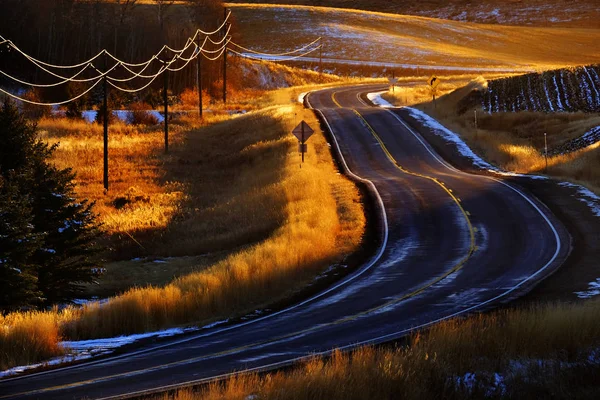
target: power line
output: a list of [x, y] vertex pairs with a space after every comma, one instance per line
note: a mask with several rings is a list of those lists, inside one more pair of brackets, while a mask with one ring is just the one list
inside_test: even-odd
[[18, 96], [4, 90], [4, 89], [0, 88], [0, 91], [11, 97], [24, 102], [36, 105], [47, 106], [56, 106], [66, 104], [70, 102], [74, 101], [82, 97], [88, 93], [103, 80], [99, 78], [91, 87], [84, 92], [77, 96], [71, 99], [65, 101], [52, 103], [47, 103], [37, 102], [22, 98]]
[[304, 46], [294, 50], [286, 52], [280, 53], [266, 53], [246, 48], [232, 41], [231, 44], [247, 52], [260, 55], [276, 57], [289, 55], [297, 53], [306, 49], [310, 47], [323, 39], [319, 37], [312, 42]]
[[308, 55], [320, 49], [321, 49], [321, 45], [318, 46], [304, 53], [291, 57], [286, 57], [282, 58], [276, 55], [256, 55], [256, 56], [238, 52], [238, 51], [231, 49], [228, 50], [240, 56], [248, 59], [261, 61], [282, 62], [291, 61], [299, 59]]

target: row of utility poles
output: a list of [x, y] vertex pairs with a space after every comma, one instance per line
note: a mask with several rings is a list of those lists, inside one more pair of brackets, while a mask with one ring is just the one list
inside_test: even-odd
[[[103, 131], [104, 149], [103, 182], [105, 191], [109, 191], [109, 175], [108, 152], [108, 126], [109, 122], [108, 99], [108, 92], [107, 77], [103, 76]], [[166, 68], [163, 73], [163, 94], [164, 116], [164, 147], [165, 155], [169, 150], [169, 131], [168, 98], [169, 71]], [[202, 69], [202, 55], [200, 49], [202, 45], [200, 37], [198, 37], [198, 52], [196, 61], [197, 73], [197, 85], [199, 100], [199, 117], [203, 118], [203, 110], [202, 91], [203, 91], [201, 75]], [[224, 24], [222, 36], [224, 41], [223, 62], [223, 103], [227, 103], [227, 40], [226, 36], [230, 24]], [[228, 9], [224, 8], [224, 20], [228, 19], [227, 18]], [[168, 61], [165, 59], [162, 63], [166, 66]], [[105, 61], [105, 71], [107, 70]]]

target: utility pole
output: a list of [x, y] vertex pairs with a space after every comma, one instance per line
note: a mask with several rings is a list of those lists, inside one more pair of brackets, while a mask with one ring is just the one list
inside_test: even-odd
[[202, 92], [202, 84], [201, 67], [202, 59], [203, 55], [201, 49], [201, 42], [199, 36], [198, 39], [198, 49], [199, 53], [197, 57], [197, 82], [199, 101], [199, 117], [202, 118], [203, 116]]
[[[109, 188], [108, 151], [108, 124], [109, 118], [108, 114], [107, 89], [108, 91], [107, 82], [107, 77], [106, 74], [103, 78], [103, 110], [104, 114], [103, 119], [103, 130], [104, 152], [104, 169], [103, 178], [104, 188], [107, 193]], [[104, 64], [104, 71], [107, 72], [106, 63], [106, 58]]]
[[320, 50], [319, 55], [319, 69], [321, 80], [322, 81], [323, 74], [322, 59], [323, 44], [323, 40], [321, 38], [321, 42], [319, 50]]
[[[227, 28], [228, 24], [224, 24], [223, 29], [224, 29], [223, 34], [224, 42], [223, 63], [224, 61], [223, 70], [223, 103], [226, 104], [227, 100], [227, 88], [226, 90], [227, 82], [227, 40], [226, 36], [227, 32]], [[224, 21], [226, 21], [227, 17], [227, 8], [224, 8]]]
[[164, 131], [165, 149], [165, 153], [168, 153], [169, 140], [168, 135], [168, 97], [167, 93], [168, 85], [168, 75], [167, 62], [165, 62], [165, 70], [163, 71], [164, 77], [163, 97], [164, 107]]
[[544, 132], [545, 152], [544, 150], [545, 156], [545, 172], [547, 172], [548, 166], [548, 155], [547, 138], [547, 134], [548, 133]]

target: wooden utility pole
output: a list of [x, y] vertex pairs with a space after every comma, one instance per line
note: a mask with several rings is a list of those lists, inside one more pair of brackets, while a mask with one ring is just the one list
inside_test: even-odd
[[167, 91], [168, 87], [168, 77], [167, 62], [165, 62], [164, 79], [163, 95], [164, 109], [164, 131], [165, 149], [165, 153], [168, 153], [169, 140], [168, 133], [168, 95]]
[[323, 74], [322, 59], [323, 44], [323, 40], [321, 38], [321, 42], [319, 50], [320, 50], [319, 55], [319, 71], [322, 79]]
[[545, 131], [544, 135], [545, 149], [544, 153], [545, 155], [545, 172], [547, 172], [548, 166], [548, 155], [547, 138], [547, 134]]
[[[108, 157], [108, 125], [109, 119], [108, 112], [107, 89], [108, 91], [107, 80], [106, 74], [103, 78], [103, 110], [104, 114], [103, 119], [103, 130], [104, 152], [104, 165], [103, 178], [104, 188], [107, 193], [109, 186], [109, 180]], [[106, 73], [107, 69], [106, 59], [105, 57], [104, 66], [104, 70]]]
[[[226, 37], [228, 24], [224, 24], [223, 29], [224, 48], [223, 57], [223, 63], [224, 61], [223, 68], [223, 103], [226, 104], [227, 100], [227, 88], [226, 90], [227, 82], [227, 39]], [[227, 8], [224, 8], [224, 22], [227, 18]]]
[[202, 65], [201, 64], [203, 55], [201, 49], [201, 41], [199, 37], [198, 38], [198, 48], [199, 53], [197, 57], [197, 84], [199, 100], [199, 117], [202, 118], [203, 116], [202, 90], [202, 82], [201, 69]]

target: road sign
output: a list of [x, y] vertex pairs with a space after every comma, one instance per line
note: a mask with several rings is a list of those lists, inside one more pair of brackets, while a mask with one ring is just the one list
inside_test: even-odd
[[305, 144], [299, 143], [298, 152], [301, 153], [307, 153], [307, 144]]
[[435, 77], [437, 76], [432, 76], [428, 79], [428, 83], [429, 85], [432, 89], [436, 89], [440, 82], [439, 78]]
[[310, 136], [314, 133], [314, 131], [305, 121], [301, 121], [301, 122], [292, 132], [297, 138], [298, 140], [302, 143], [306, 142]]
[[292, 132], [299, 140], [299, 151], [302, 156], [302, 162], [304, 162], [304, 155], [307, 151], [307, 147], [305, 143], [315, 131], [303, 120], [298, 125]]
[[398, 82], [398, 78], [392, 77], [390, 78], [388, 78], [390, 84], [393, 85], [397, 84]]

